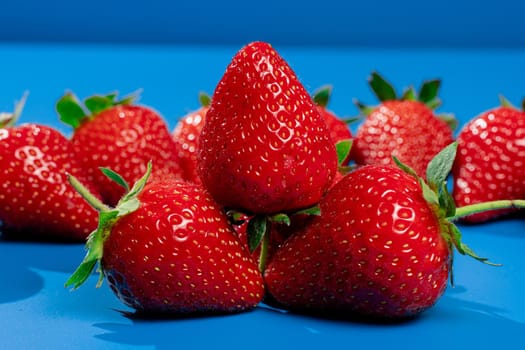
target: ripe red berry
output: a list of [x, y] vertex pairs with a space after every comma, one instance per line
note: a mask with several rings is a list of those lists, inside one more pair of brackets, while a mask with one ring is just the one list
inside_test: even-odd
[[[101, 204], [95, 205], [101, 209], [99, 227], [88, 243], [88, 254], [78, 269], [66, 283], [76, 288], [87, 279], [95, 265], [99, 262], [101, 269], [100, 278], [106, 277], [111, 288], [122, 302], [141, 313], [172, 313], [181, 314], [237, 312], [253, 308], [261, 301], [264, 291], [261, 275], [253, 259], [234, 234], [221, 207], [198, 185], [171, 179], [147, 183], [148, 173], [121, 200], [116, 208], [103, 208]], [[76, 181], [72, 179], [81, 192], [85, 192]]]
[[[525, 112], [505, 103], [505, 105], [483, 112], [465, 125], [458, 135], [458, 155], [453, 169], [454, 183], [453, 195], [457, 206], [460, 207], [488, 201], [525, 198]], [[465, 221], [474, 222], [483, 222], [513, 211], [507, 210], [488, 211], [471, 215], [464, 218]]]
[[242, 48], [233, 58], [213, 95], [211, 104], [201, 136], [199, 148], [199, 174], [204, 185], [214, 198], [224, 206], [256, 213], [264, 214], [297, 210], [316, 204], [328, 188], [335, 174], [337, 165], [336, 152], [325, 123], [316, 108], [312, 100], [288, 64], [268, 43], [254, 42]]

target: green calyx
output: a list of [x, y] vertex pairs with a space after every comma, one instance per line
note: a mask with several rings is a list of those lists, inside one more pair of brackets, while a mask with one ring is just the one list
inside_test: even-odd
[[[423, 82], [418, 90], [411, 86], [403, 90], [402, 94], [398, 94], [392, 84], [387, 81], [378, 73], [374, 71], [369, 78], [368, 81], [373, 93], [374, 93], [380, 102], [395, 100], [408, 101], [418, 101], [424, 104], [433, 111], [440, 106], [442, 102], [438, 95], [441, 84], [441, 80], [437, 79], [427, 80]], [[355, 99], [354, 102], [362, 115], [368, 116], [375, 108], [375, 106], [368, 106]], [[445, 114], [441, 115], [437, 115], [437, 117], [444, 120], [454, 130], [457, 126], [457, 122], [452, 114]]]
[[135, 103], [138, 99], [140, 95], [140, 91], [135, 92], [126, 96], [119, 100], [117, 92], [104, 95], [96, 95], [86, 98], [82, 103], [72, 92], [68, 92], [57, 101], [56, 106], [56, 110], [59, 116], [60, 120], [66, 124], [71, 126], [75, 129], [79, 127], [83, 122], [92, 118], [103, 111], [119, 105], [127, 105]]
[[98, 264], [97, 271], [100, 275], [96, 286], [99, 287], [103, 281], [104, 275], [100, 263], [103, 256], [103, 250], [104, 242], [111, 233], [112, 228], [120, 218], [133, 212], [139, 208], [140, 203], [137, 197], [141, 192], [146, 184], [151, 173], [151, 161], [147, 167], [145, 175], [141, 178], [130, 189], [121, 176], [106, 168], [101, 169], [109, 178], [129, 189], [114, 208], [108, 206], [103, 203], [95, 196], [73, 176], [68, 174], [68, 179], [73, 188], [94, 208], [99, 212], [99, 222], [97, 227], [89, 236], [86, 243], [86, 248], [87, 252], [84, 258], [78, 267], [68, 279], [65, 283], [65, 287], [70, 287], [75, 290], [82, 285], [89, 277]]
[[[312, 99], [315, 105], [323, 108], [327, 108], [332, 94], [332, 85], [324, 85], [314, 91], [312, 95]], [[348, 125], [349, 125], [358, 121], [362, 119], [361, 117], [345, 117], [339, 119]]]
[[525, 98], [522, 100], [520, 108], [512, 104], [505, 96], [501, 95], [499, 97], [500, 103], [502, 107], [506, 107], [515, 109], [520, 110], [525, 111]]
[[26, 99], [27, 101], [28, 92], [26, 91], [22, 96], [21, 100], [15, 102], [15, 107], [13, 112], [12, 113], [6, 112], [0, 112], [0, 129], [2, 128], [6, 128], [14, 126], [18, 120], [22, 112], [25, 105]]
[[205, 92], [200, 92], [198, 96], [200, 105], [203, 107], [209, 107], [211, 104], [211, 96]]
[[[249, 251], [252, 253], [260, 246], [259, 261], [259, 268], [261, 272], [264, 272], [266, 266], [268, 250], [270, 241], [271, 227], [272, 224], [280, 224], [288, 226], [292, 225], [293, 216], [298, 215], [311, 215], [320, 216], [320, 209], [318, 205], [300, 210], [290, 214], [284, 213], [280, 213], [268, 215], [264, 214], [254, 215], [248, 219], [247, 232], [247, 238]], [[227, 212], [231, 221], [238, 224], [241, 223], [239, 218], [245, 218], [247, 215], [231, 210]]]
[[331, 97], [332, 91], [332, 86], [330, 85], [325, 85], [315, 90], [312, 96], [313, 102], [318, 106], [326, 108], [328, 104]]
[[451, 248], [455, 247], [458, 252], [463, 255], [467, 255], [481, 262], [491, 265], [498, 265], [489, 261], [488, 258], [482, 257], [477, 254], [462, 241], [461, 233], [459, 229], [453, 222], [457, 217], [468, 215], [478, 211], [476, 208], [468, 207], [457, 209], [453, 199], [447, 188], [446, 180], [452, 168], [457, 150], [457, 142], [453, 142], [434, 157], [428, 165], [426, 176], [426, 181], [420, 177], [409, 167], [400, 162], [397, 158], [393, 157], [396, 164], [404, 171], [415, 178], [421, 185], [423, 196], [429, 205], [434, 211], [439, 219], [441, 227], [441, 233]]

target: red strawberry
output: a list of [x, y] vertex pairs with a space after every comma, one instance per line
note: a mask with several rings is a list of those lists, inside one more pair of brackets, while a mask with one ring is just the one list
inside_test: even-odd
[[[111, 288], [121, 301], [141, 313], [208, 313], [237, 312], [255, 307], [262, 299], [264, 290], [261, 276], [254, 261], [235, 236], [223, 211], [201, 187], [190, 183], [172, 180], [146, 183], [148, 172], [119, 203], [116, 208], [103, 207], [101, 203], [92, 203], [101, 209], [99, 230], [94, 232], [88, 244], [88, 253], [81, 265], [65, 284], [76, 288], [88, 278], [95, 265], [99, 263], [101, 268], [100, 283], [105, 276]], [[81, 192], [86, 192], [75, 179], [70, 179]]]
[[331, 96], [332, 86], [323, 86], [314, 92], [313, 96], [313, 100], [319, 112], [327, 125], [332, 141], [335, 143], [346, 140], [352, 139], [352, 135], [350, 130], [348, 126], [348, 122], [339, 117], [327, 107]]
[[123, 188], [115, 187], [97, 168], [102, 167], [109, 168], [120, 174], [127, 182], [132, 183], [138, 179], [145, 171], [147, 162], [151, 160], [156, 163], [156, 169], [152, 175], [152, 179], [163, 179], [167, 177], [181, 178], [182, 174], [175, 149], [174, 143], [165, 122], [157, 112], [147, 107], [132, 104], [136, 96], [131, 96], [120, 101], [116, 100], [116, 93], [105, 96], [93, 96], [84, 101], [83, 107], [74, 95], [68, 93], [57, 102], [57, 109], [61, 120], [75, 128], [71, 141], [74, 147], [77, 157], [88, 171], [90, 176], [96, 184], [105, 201], [110, 204], [115, 204], [124, 192]]
[[184, 179], [188, 181], [201, 184], [201, 182], [197, 172], [197, 155], [198, 143], [201, 131], [204, 125], [205, 117], [208, 110], [211, 99], [208, 95], [201, 93], [199, 97], [200, 97], [201, 106], [198, 110], [191, 112], [182, 118], [177, 124], [172, 134], [179, 160], [180, 165], [182, 169]]
[[487, 260], [477, 256], [460, 241], [459, 231], [448, 218], [455, 218], [453, 202], [446, 190], [445, 180], [452, 164], [456, 144], [452, 144], [439, 154], [429, 166], [430, 177], [428, 185], [410, 169], [403, 167], [409, 174], [397, 168], [388, 166], [364, 166], [347, 175], [320, 202], [321, 214], [301, 233], [296, 234], [286, 241], [270, 262], [265, 272], [265, 281], [269, 292], [279, 303], [289, 308], [319, 312], [354, 313], [376, 317], [397, 318], [415, 315], [431, 307], [444, 292], [449, 276], [453, 245], [462, 253], [470, 255], [482, 261]]
[[3, 113], [0, 123], [0, 162], [2, 166], [0, 173], [0, 231], [15, 238], [29, 236], [33, 238], [46, 239], [84, 240], [96, 226], [96, 211], [86, 204], [74, 189], [70, 187], [66, 177], [67, 173], [73, 174], [83, 181], [94, 192], [94, 186], [88, 181], [84, 169], [77, 163], [71, 143], [57, 130], [43, 125], [31, 124], [13, 126], [20, 113], [26, 96], [18, 105], [14, 114]]
[[291, 216], [280, 214], [275, 217], [257, 216], [252, 216], [237, 212], [229, 211], [228, 214], [232, 227], [236, 235], [247, 250], [251, 251], [253, 258], [257, 261], [260, 271], [264, 271], [267, 261], [270, 261], [275, 253], [285, 241], [289, 237], [295, 232], [304, 229], [315, 215], [311, 213], [303, 213], [299, 212]]
[[370, 79], [370, 85], [382, 104], [375, 108], [366, 107], [357, 102], [358, 106], [367, 117], [363, 124], [359, 127], [353, 143], [351, 157], [358, 164], [393, 165], [392, 156], [413, 168], [419, 176], [424, 176], [428, 162], [442, 149], [453, 141], [453, 131], [447, 122], [435, 115], [433, 109], [440, 104], [437, 94], [440, 83], [439, 79], [425, 82], [417, 94], [411, 87], [399, 98], [391, 85], [374, 71]]
[[264, 214], [298, 210], [316, 204], [329, 187], [337, 167], [336, 153], [325, 123], [316, 108], [312, 100], [288, 64], [268, 43], [254, 42], [242, 48], [233, 58], [214, 93], [201, 135], [199, 150], [199, 174], [203, 183], [215, 199], [224, 206], [260, 214]]
[[[456, 205], [460, 207], [477, 203], [505, 199], [514, 199], [525, 198], [525, 112], [512, 106], [503, 98], [503, 105], [480, 114], [465, 125], [459, 134], [457, 140], [459, 145], [458, 154], [453, 170], [454, 182], [453, 194]], [[510, 210], [499, 210], [480, 213], [465, 217], [464, 220], [471, 222], [482, 222], [506, 214]]]

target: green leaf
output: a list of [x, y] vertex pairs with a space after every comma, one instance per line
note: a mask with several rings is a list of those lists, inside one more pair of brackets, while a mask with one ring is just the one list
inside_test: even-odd
[[85, 99], [84, 103], [86, 107], [91, 113], [93, 115], [99, 114], [101, 112], [114, 106], [114, 99], [115, 95], [101, 96], [103, 95], [95, 95]]
[[372, 72], [371, 76], [369, 79], [369, 83], [374, 93], [380, 101], [396, 100], [397, 96], [395, 91], [392, 85], [376, 72]]
[[75, 129], [79, 127], [82, 121], [87, 117], [87, 113], [86, 113], [75, 95], [69, 92], [57, 101], [56, 110], [58, 114], [61, 121], [71, 126]]
[[65, 287], [72, 287], [72, 289], [76, 289], [80, 287], [90, 276], [94, 269], [98, 261], [98, 259], [89, 258], [85, 257], [87, 258], [82, 262], [68, 279], [65, 283]]
[[[355, 104], [358, 109], [360, 114], [364, 116], [368, 116], [372, 113], [375, 108], [374, 106], [368, 106], [362, 103], [358, 100], [357, 99], [353, 99], [353, 103]], [[356, 119], [360, 119], [362, 118], [358, 118]]]
[[328, 105], [330, 97], [331, 97], [332, 90], [332, 86], [330, 85], [324, 85], [315, 91], [313, 95], [313, 100], [315, 104], [322, 107], [326, 107]]
[[282, 213], [277, 213], [279, 214], [275, 214], [269, 217], [269, 221], [273, 223], [283, 224], [287, 226], [289, 226], [291, 225], [291, 221], [289, 215]]
[[423, 179], [419, 178], [419, 182], [421, 186], [423, 194], [423, 196], [427, 202], [428, 203], [433, 206], [437, 208], [438, 208], [440, 204], [438, 195]]
[[511, 108], [517, 109], [516, 108], [505, 96], [501, 95], [499, 95], [500, 102], [501, 106]]
[[406, 173], [414, 177], [415, 178], [419, 181], [419, 177], [413, 169], [407, 165], [401, 162], [396, 156], [392, 156], [392, 158], [397, 166]]
[[232, 224], [239, 225], [244, 223], [246, 219], [247, 216], [242, 212], [231, 209], [226, 212], [226, 214], [229, 220]]
[[150, 160], [147, 165], [147, 169], [145, 174], [138, 180], [135, 183], [131, 189], [119, 202], [119, 204], [125, 202], [129, 201], [130, 199], [134, 198], [142, 191], [146, 184], [151, 174], [152, 167], [152, 163]]
[[435, 100], [437, 98], [439, 89], [441, 84], [441, 82], [438, 78], [434, 80], [430, 80], [424, 81], [421, 87], [420, 88], [418, 96], [419, 101], [420, 101], [426, 104], [431, 101]]
[[140, 99], [140, 95], [141, 95], [143, 90], [141, 89], [137, 89], [137, 90], [129, 94], [123, 98], [119, 101], [115, 101], [114, 104], [117, 105], [128, 105], [136, 103]]
[[413, 87], [409, 87], [411, 88], [406, 89], [403, 94], [401, 98], [403, 100], [412, 101], [416, 101], [418, 100], [416, 91], [415, 90]]
[[439, 204], [443, 211], [445, 215], [445, 217], [452, 217], [455, 215], [456, 209], [455, 203], [453, 198], [451, 194], [449, 192], [447, 188], [447, 184], [446, 181], [442, 182], [442, 183], [438, 193], [439, 200]]
[[204, 92], [200, 92], [199, 95], [199, 101], [202, 107], [209, 107], [211, 104], [211, 96], [208, 94]]
[[453, 142], [437, 154], [429, 163], [427, 167], [426, 173], [427, 181], [431, 187], [435, 190], [440, 189], [442, 182], [446, 181], [447, 178], [453, 166], [456, 155], [458, 145], [457, 142]]
[[458, 120], [455, 118], [454, 114], [448, 113], [443, 113], [436, 115], [437, 118], [442, 120], [449, 126], [452, 131], [456, 130], [459, 124]]
[[522, 101], [521, 106], [522, 111], [525, 111], [525, 97]]
[[490, 262], [488, 258], [482, 257], [473, 251], [469, 246], [462, 242], [462, 235], [459, 229], [455, 224], [449, 223], [449, 230], [451, 234], [452, 241], [457, 250], [460, 254], [470, 256], [476, 260], [489, 265], [496, 266], [501, 266], [501, 264], [497, 264]]
[[251, 219], [248, 224], [247, 231], [248, 241], [248, 245], [250, 252], [253, 252], [261, 243], [263, 239], [267, 232], [268, 225], [267, 224], [267, 217], [264, 215], [257, 215]]
[[442, 102], [440, 98], [437, 97], [433, 99], [425, 103], [425, 104], [429, 109], [434, 110], [441, 106]]
[[[345, 123], [345, 124], [350, 125], [363, 119], [362, 116], [359, 116], [355, 117], [346, 117], [340, 119]], [[370, 110], [372, 110], [371, 108]]]
[[344, 161], [347, 159], [350, 153], [353, 141], [352, 139], [348, 139], [346, 140], [342, 140], [336, 143], [335, 146], [337, 154], [338, 164], [338, 165], [342, 166]]
[[311, 207], [297, 211], [298, 212], [293, 213], [293, 215], [299, 214], [300, 215], [309, 215], [320, 216], [321, 214], [320, 206], [318, 205], [316, 205]]
[[107, 177], [111, 180], [119, 185], [124, 188], [126, 193], [128, 193], [130, 189], [129, 185], [121, 175], [108, 168], [103, 167], [99, 167], [100, 171]]

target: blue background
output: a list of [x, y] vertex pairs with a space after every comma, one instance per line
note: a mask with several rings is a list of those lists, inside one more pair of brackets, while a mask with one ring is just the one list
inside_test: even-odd
[[[30, 94], [20, 122], [37, 122], [53, 126], [68, 134], [70, 130], [59, 122], [54, 107], [56, 100], [68, 89], [81, 97], [118, 90], [124, 94], [143, 88], [141, 103], [154, 107], [164, 116], [171, 129], [182, 115], [198, 107], [197, 95], [200, 90], [212, 93], [231, 58], [241, 46], [252, 40], [268, 40], [289, 63], [309, 92], [328, 82], [334, 87], [330, 108], [343, 117], [357, 115], [353, 97], [372, 104], [377, 102], [367, 86], [366, 79], [372, 70], [378, 70], [400, 90], [411, 84], [418, 86], [423, 79], [442, 78], [441, 96], [444, 103], [439, 111], [454, 113], [462, 125], [481, 112], [498, 105], [498, 94], [502, 93], [517, 105], [525, 95], [525, 27], [522, 23], [525, 5], [520, 1], [477, 2], [473, 1], [393, 1], [333, 2], [267, 1], [263, 3], [240, 1], [223, 2], [113, 1], [72, 2], [66, 1], [41, 2], [20, 0], [0, 3], [0, 111], [12, 111], [14, 101], [26, 91]], [[397, 324], [375, 324], [326, 319], [286, 313], [261, 307], [252, 312], [228, 316], [181, 319], [142, 320], [126, 316], [121, 312], [130, 311], [117, 300], [105, 283], [100, 289], [95, 289], [96, 277], [91, 278], [79, 291], [71, 292], [62, 285], [84, 255], [82, 244], [0, 241], [0, 349], [142, 349], [211, 348], [245, 349], [338, 348], [441, 349], [446, 347], [486, 349], [519, 347], [525, 330], [525, 288], [523, 251], [525, 247], [525, 222], [521, 216], [479, 225], [461, 225], [465, 241], [481, 255], [503, 264], [497, 268], [486, 266], [462, 256], [456, 256], [455, 267], [456, 286], [449, 288], [436, 306], [413, 321]]]
[[355, 1], [351, 0], [323, 1], [280, 0], [252, 1], [241, 0], [225, 1], [200, 0], [196, 1], [136, 0], [48, 1], [18, 0], [0, 2], [0, 40], [121, 42], [130, 43], [152, 43], [231, 44], [238, 45], [255, 39], [269, 41], [275, 44], [289, 44], [352, 46], [392, 46], [519, 47], [525, 46], [525, 28], [523, 24], [524, 4], [521, 0], [480, 1], [472, 0], [443, 0], [437, 1], [403, 0], [396, 1], [382, 0]]

